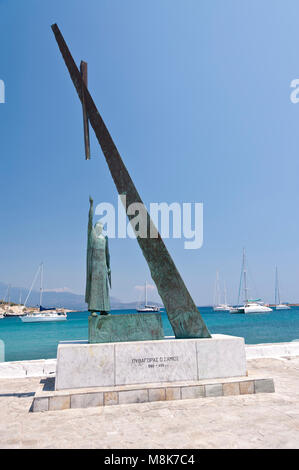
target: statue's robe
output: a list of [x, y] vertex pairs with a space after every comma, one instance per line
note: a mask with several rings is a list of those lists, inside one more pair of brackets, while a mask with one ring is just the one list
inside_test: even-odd
[[85, 300], [88, 305], [88, 310], [99, 312], [103, 311], [110, 312], [109, 286], [109, 277], [108, 270], [110, 266], [110, 260], [108, 242], [108, 237], [101, 236], [97, 236], [93, 227], [88, 236], [87, 257], [87, 272], [86, 287]]

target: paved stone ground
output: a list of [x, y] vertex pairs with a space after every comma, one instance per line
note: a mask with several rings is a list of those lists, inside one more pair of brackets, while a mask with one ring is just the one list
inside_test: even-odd
[[39, 413], [28, 413], [40, 378], [18, 379], [0, 379], [0, 448], [153, 448], [299, 448], [299, 357], [275, 359], [256, 359], [248, 361], [249, 373], [266, 377], [274, 377], [276, 392], [271, 394], [219, 397], [193, 400], [187, 400], [114, 406], [101, 408], [77, 409]]

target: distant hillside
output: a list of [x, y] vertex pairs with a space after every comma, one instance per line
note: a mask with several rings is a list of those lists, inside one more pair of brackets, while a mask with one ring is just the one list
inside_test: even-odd
[[[83, 295], [74, 294], [74, 293], [66, 291], [52, 291], [48, 292], [46, 290], [43, 294], [43, 307], [55, 307], [66, 308], [72, 310], [86, 310], [87, 308]], [[135, 309], [141, 302], [131, 302], [127, 303], [113, 297], [110, 297], [111, 307], [113, 309]], [[23, 304], [28, 293], [28, 289], [11, 287], [10, 292], [10, 301], [17, 303], [19, 302], [20, 294], [21, 292], [21, 299]], [[28, 301], [27, 306], [33, 306], [39, 305], [39, 292], [33, 290]], [[4, 299], [5, 295], [6, 296], [8, 285], [0, 282], [0, 299]], [[152, 301], [148, 302], [156, 305], [163, 306]]]

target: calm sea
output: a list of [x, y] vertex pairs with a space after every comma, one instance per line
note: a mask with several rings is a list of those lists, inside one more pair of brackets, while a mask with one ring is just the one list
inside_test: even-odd
[[[18, 318], [6, 318], [0, 321], [0, 339], [5, 343], [5, 361], [12, 361], [48, 358], [55, 358], [59, 341], [88, 339], [88, 328], [87, 324], [88, 312], [68, 313], [68, 319], [64, 322], [25, 324]], [[244, 337], [247, 344], [252, 344], [272, 342], [288, 342], [294, 340], [299, 340], [299, 308], [293, 308], [287, 311], [276, 311], [266, 314], [234, 315], [224, 312], [214, 313], [210, 307], [201, 307], [200, 311], [211, 333], [219, 333]], [[174, 335], [166, 314], [163, 310], [161, 311], [165, 335]], [[111, 314], [132, 313], [132, 310], [115, 310]]]

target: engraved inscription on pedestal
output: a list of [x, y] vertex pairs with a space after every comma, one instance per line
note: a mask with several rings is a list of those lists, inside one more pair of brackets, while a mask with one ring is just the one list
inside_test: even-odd
[[189, 340], [187, 341], [170, 341], [143, 343], [139, 345], [135, 343], [119, 344], [115, 346], [116, 362], [116, 385], [134, 383], [140, 383], [179, 380], [197, 380], [196, 347], [195, 342]]

